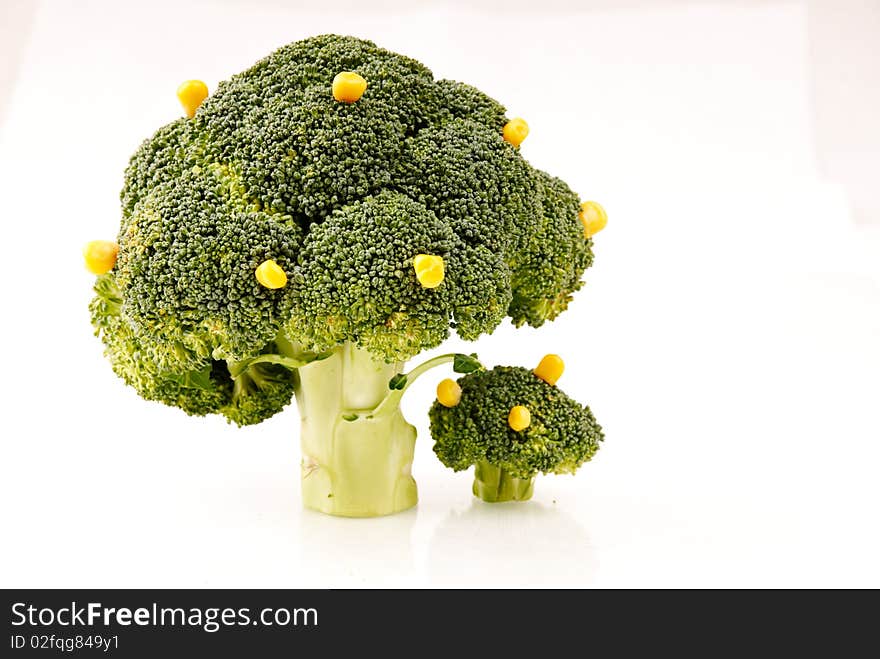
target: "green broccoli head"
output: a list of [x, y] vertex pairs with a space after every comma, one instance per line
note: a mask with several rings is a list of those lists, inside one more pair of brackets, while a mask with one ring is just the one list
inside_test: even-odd
[[[115, 357], [114, 368], [143, 393], [196, 414], [220, 410], [235, 421], [256, 419], [280, 407], [274, 398], [243, 416], [213, 398], [237, 392], [222, 370], [291, 341], [310, 351], [324, 351], [350, 341], [385, 361], [405, 360], [444, 341], [451, 327], [467, 340], [492, 332], [504, 318], [537, 326], [564, 310], [592, 259], [591, 243], [578, 220], [578, 198], [561, 182], [533, 168], [503, 136], [505, 108], [475, 88], [448, 80], [435, 81], [430, 71], [418, 62], [355, 38], [325, 35], [287, 45], [219, 86], [190, 119], [179, 119], [160, 129], [136, 151], [127, 169], [123, 188], [118, 260], [111, 274], [117, 300], [112, 322], [98, 313], [94, 325]], [[366, 92], [355, 102], [338, 102], [330, 91], [334, 75], [353, 70], [367, 80]], [[413, 261], [419, 253], [442, 257], [446, 276], [438, 286], [425, 287], [414, 272]], [[255, 277], [256, 267], [273, 259], [287, 276], [286, 287], [267, 289]], [[190, 391], [194, 372], [198, 382], [216, 382], [217, 391], [197, 391], [192, 403], [167, 391]], [[261, 395], [262, 387], [238, 383], [247, 396]], [[104, 293], [99, 289], [93, 308], [105, 305]], [[138, 358], [122, 359], [124, 349]]]
[[[599, 448], [604, 436], [590, 409], [570, 398], [556, 386], [548, 383], [524, 367], [502, 367], [476, 371], [459, 379], [460, 401], [450, 408], [436, 400], [429, 413], [431, 433], [435, 441], [434, 451], [443, 464], [457, 471], [468, 469], [472, 465], [493, 467], [508, 478], [528, 481], [538, 473], [573, 473], [585, 462], [590, 460]], [[511, 427], [511, 410], [520, 406], [528, 410], [527, 427], [517, 430]]]

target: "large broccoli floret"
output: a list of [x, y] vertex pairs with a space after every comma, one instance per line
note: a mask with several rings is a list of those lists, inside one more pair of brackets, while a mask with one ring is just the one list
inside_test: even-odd
[[398, 193], [387, 192], [343, 208], [312, 229], [306, 238], [294, 283], [296, 301], [287, 331], [291, 337], [319, 353], [346, 341], [353, 341], [388, 362], [404, 360], [443, 341], [448, 334], [451, 299], [447, 280], [437, 289], [423, 288], [413, 275], [413, 258], [420, 253], [437, 255], [447, 258], [456, 246], [456, 237], [449, 225], [420, 204]]
[[[430, 411], [430, 429], [435, 442], [434, 451], [443, 464], [457, 471], [475, 466], [474, 494], [487, 501], [525, 500], [532, 496], [534, 476], [539, 473], [573, 473], [597, 451], [604, 436], [590, 409], [573, 400], [559, 389], [525, 368], [501, 366], [488, 371], [480, 370], [459, 378], [460, 401], [435, 401]], [[525, 428], [513, 427], [512, 410], [525, 414], [527, 419]], [[513, 410], [521, 407], [528, 411]]]
[[188, 368], [211, 356], [243, 358], [259, 352], [273, 339], [290, 313], [292, 289], [270, 290], [260, 285], [253, 274], [260, 262], [270, 258], [292, 272], [302, 239], [302, 229], [287, 216], [257, 210], [238, 190], [238, 182], [222, 166], [208, 165], [203, 168], [195, 167], [150, 190], [134, 207], [119, 236], [120, 254], [114, 273], [123, 298], [122, 313], [136, 327], [146, 350], [156, 362], [168, 369]]
[[161, 128], [140, 146], [131, 159], [125, 173], [125, 180], [121, 195], [123, 218], [123, 229], [137, 202], [143, 197], [159, 186], [171, 182], [202, 162], [204, 157], [200, 152], [199, 144], [194, 138], [195, 130], [193, 122], [180, 118]]
[[451, 223], [457, 234], [470, 244], [483, 244], [512, 258], [512, 248], [518, 240], [516, 229], [520, 226], [529, 230], [538, 223], [541, 212], [541, 186], [536, 173], [511, 145], [505, 142], [496, 128], [467, 119], [452, 119], [441, 126], [426, 128], [405, 143], [404, 156], [399, 163], [395, 181], [399, 188]]
[[189, 370], [168, 371], [153, 359], [133, 326], [121, 312], [123, 300], [112, 275], [104, 275], [98, 279], [95, 288], [97, 294], [90, 306], [92, 322], [105, 345], [105, 353], [115, 373], [136, 390], [144, 399], [157, 401], [181, 408], [189, 414], [200, 415], [219, 412], [227, 398], [217, 383], [223, 376], [214, 369], [214, 362], [206, 357], [203, 363], [192, 363]]
[[[135, 152], [125, 173], [118, 245], [102, 245], [92, 320], [116, 372], [146, 398], [176, 406], [191, 414], [219, 413], [239, 424], [257, 423], [281, 409], [297, 388], [298, 401], [306, 388], [296, 368], [325, 373], [330, 380], [345, 372], [337, 390], [339, 418], [363, 418], [388, 395], [386, 370], [400, 372], [400, 362], [442, 342], [452, 328], [467, 341], [492, 332], [504, 318], [537, 326], [563, 311], [592, 259], [591, 242], [578, 220], [578, 199], [565, 184], [533, 168], [519, 152], [523, 132], [509, 133], [503, 105], [474, 88], [456, 81], [436, 80], [424, 65], [360, 39], [326, 34], [285, 46], [222, 84], [208, 97], [204, 83], [184, 84], [182, 98], [189, 117], [163, 126]], [[340, 75], [359, 89], [337, 94], [336, 80]], [[353, 433], [361, 420], [332, 431]], [[404, 438], [403, 422], [389, 424]], [[365, 373], [375, 385], [363, 386]]]
[[538, 170], [534, 175], [542, 188], [541, 209], [537, 218], [527, 217], [514, 233], [517, 242], [509, 262], [512, 273], [511, 282], [513, 297], [508, 313], [517, 326], [527, 323], [535, 327], [555, 318], [567, 308], [573, 294], [583, 286], [581, 275], [593, 262], [592, 240], [584, 237], [584, 229], [578, 218], [579, 199], [564, 182]]
[[[300, 214], [309, 221], [319, 220], [335, 209], [392, 185], [392, 166], [398, 161], [405, 137], [423, 125], [436, 108], [431, 71], [413, 60], [382, 49], [367, 41], [333, 35], [317, 37], [283, 47], [223, 85], [201, 107], [195, 119], [208, 144], [209, 158], [234, 164], [251, 194], [269, 209]], [[357, 103], [338, 103], [329, 93], [329, 83], [338, 72], [357, 71], [370, 82], [369, 92]]]
[[221, 414], [241, 426], [258, 423], [278, 412], [291, 401], [294, 391], [295, 377], [291, 371], [278, 364], [264, 363], [237, 363], [231, 360], [219, 360], [206, 356], [200, 361], [193, 361], [192, 355], [185, 350], [188, 367], [170, 368], [167, 363], [160, 363], [153, 356], [152, 350], [122, 313], [123, 302], [112, 274], [98, 278], [95, 289], [97, 293], [90, 306], [92, 322], [105, 346], [105, 353], [115, 373], [136, 390], [141, 397], [179, 408], [192, 415]]
[[[385, 192], [337, 211], [323, 223], [312, 228], [305, 241], [293, 285], [296, 295], [291, 318], [285, 330], [288, 336], [317, 353], [350, 340], [388, 362], [405, 360], [424, 350], [440, 344], [447, 336], [452, 315], [462, 334], [473, 336], [492, 331], [502, 319], [509, 300], [505, 265], [489, 251], [470, 248], [459, 239], [449, 225], [419, 203], [399, 193]], [[436, 288], [424, 288], [413, 275], [413, 259], [418, 254], [440, 255], [447, 264], [444, 281]]]

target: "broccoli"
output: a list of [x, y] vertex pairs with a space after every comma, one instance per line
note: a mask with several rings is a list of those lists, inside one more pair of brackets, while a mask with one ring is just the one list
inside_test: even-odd
[[[528, 129], [521, 119], [511, 134], [504, 107], [475, 88], [456, 82], [437, 79], [420, 63], [356, 38], [326, 34], [284, 46], [209, 93], [203, 82], [190, 80], [177, 91], [188, 115], [162, 127], [135, 151], [124, 174], [118, 243], [92, 242], [86, 249], [87, 266], [98, 276], [91, 308], [92, 323], [115, 373], [143, 397], [180, 408], [190, 415], [220, 414], [239, 426], [259, 423], [278, 412], [296, 396], [302, 423], [304, 503], [332, 514], [359, 516], [387, 514], [416, 504], [416, 488], [410, 473], [415, 432], [399, 411], [400, 395], [424, 367], [403, 376], [404, 362], [444, 342], [452, 328], [467, 341], [492, 332], [508, 316], [514, 324], [538, 326], [562, 312], [592, 259], [592, 234], [577, 197], [565, 183], [531, 167], [518, 148]], [[457, 359], [448, 354], [427, 363], [433, 365]]]
[[[475, 467], [473, 494], [485, 501], [494, 502], [531, 499], [535, 479], [537, 473], [573, 473], [595, 454], [604, 438], [603, 432], [589, 408], [580, 404], [534, 372], [520, 367], [497, 367], [491, 370], [478, 370], [438, 389], [438, 399], [430, 409], [430, 430], [435, 441], [434, 452], [443, 464], [457, 471]], [[449, 389], [455, 392], [450, 398]]]

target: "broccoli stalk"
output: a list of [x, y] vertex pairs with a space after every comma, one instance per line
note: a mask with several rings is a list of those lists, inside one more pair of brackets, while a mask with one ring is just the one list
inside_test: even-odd
[[412, 507], [417, 502], [417, 488], [411, 472], [417, 430], [405, 420], [398, 406], [393, 406], [377, 414], [373, 413], [390, 393], [388, 382], [400, 371], [401, 363], [388, 364], [375, 360], [368, 352], [346, 343], [332, 351], [330, 356], [301, 368], [295, 390], [301, 421], [301, 450], [302, 496], [304, 506], [327, 513], [355, 517], [385, 515]]
[[492, 464], [485, 460], [480, 460], [475, 463], [473, 490], [474, 495], [487, 502], [524, 501], [529, 499], [533, 496], [535, 475], [524, 478], [517, 478], [504, 468]]
[[432, 358], [405, 374], [401, 373], [402, 363], [386, 363], [378, 361], [368, 352], [348, 342], [331, 351], [330, 355], [300, 368], [295, 392], [301, 419], [302, 477], [302, 499], [307, 507], [334, 515], [359, 517], [384, 515], [408, 509], [417, 503], [417, 487], [411, 473], [417, 430], [401, 415], [400, 402], [407, 387], [418, 377], [433, 367], [453, 361], [457, 372], [468, 372], [480, 366], [474, 357], [450, 354]]

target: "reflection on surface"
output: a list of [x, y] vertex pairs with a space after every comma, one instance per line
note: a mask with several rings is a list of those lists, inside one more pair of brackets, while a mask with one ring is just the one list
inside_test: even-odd
[[435, 531], [430, 544], [426, 570], [433, 586], [476, 587], [496, 587], [589, 586], [596, 569], [596, 562], [587, 534], [574, 518], [553, 506], [544, 505], [537, 502], [490, 504], [475, 500], [465, 510], [452, 510]]
[[415, 570], [411, 537], [417, 514], [415, 509], [384, 517], [363, 519], [336, 517], [304, 509], [300, 516], [300, 530], [301, 564], [308, 573], [309, 581], [320, 587], [398, 587], [411, 586]]

